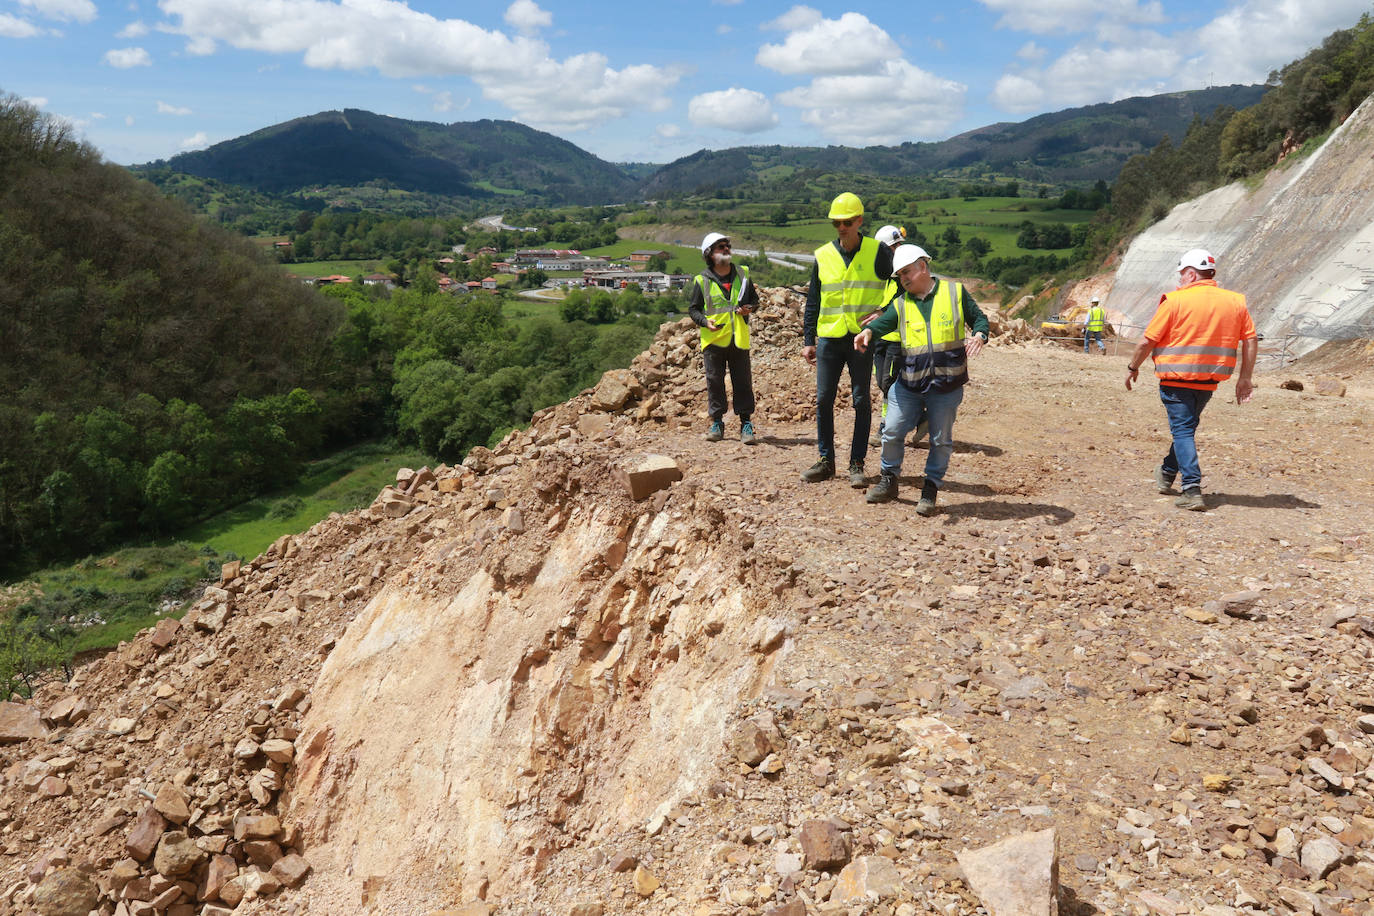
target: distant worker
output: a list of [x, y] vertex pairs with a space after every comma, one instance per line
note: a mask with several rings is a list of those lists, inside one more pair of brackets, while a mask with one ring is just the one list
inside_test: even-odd
[[728, 368], [733, 390], [734, 411], [741, 421], [740, 441], [751, 446], [758, 440], [751, 419], [755, 407], [750, 358], [750, 338], [748, 316], [759, 301], [756, 287], [749, 281], [747, 267], [733, 265], [730, 239], [714, 231], [703, 238], [700, 248], [707, 268], [695, 277], [687, 312], [699, 328], [708, 394], [708, 411], [712, 422], [705, 437], [710, 441], [720, 441], [724, 436], [724, 418], [727, 408], [725, 377]]
[[1207, 509], [1201, 490], [1202, 476], [1194, 438], [1201, 414], [1220, 382], [1231, 376], [1239, 359], [1239, 373], [1236, 383], [1237, 404], [1249, 401], [1253, 392], [1252, 375], [1258, 347], [1255, 327], [1243, 294], [1220, 288], [1214, 279], [1216, 259], [1204, 249], [1194, 249], [1183, 254], [1178, 263], [1181, 284], [1175, 291], [1162, 295], [1156, 311], [1145, 331], [1145, 338], [1129, 359], [1125, 387], [1130, 391], [1145, 357], [1152, 356], [1172, 436], [1172, 446], [1153, 476], [1159, 493], [1169, 493], [1175, 478], [1181, 475], [1182, 494], [1174, 503], [1180, 508], [1197, 511]]
[[1089, 353], [1089, 344], [1091, 340], [1096, 340], [1100, 353], [1105, 355], [1106, 349], [1103, 339], [1103, 334], [1106, 324], [1106, 310], [1101, 306], [1099, 297], [1093, 296], [1084, 320], [1084, 352]]
[[866, 493], [865, 499], [872, 504], [896, 499], [904, 452], [904, 437], [914, 428], [921, 414], [928, 420], [930, 440], [921, 495], [915, 511], [922, 516], [933, 515], [953, 449], [952, 429], [968, 378], [967, 358], [979, 355], [989, 336], [989, 320], [960, 283], [931, 276], [928, 253], [916, 245], [901, 245], [895, 253], [893, 265], [904, 293], [895, 299], [855, 338], [854, 347], [861, 350], [894, 328], [901, 334], [897, 382], [889, 389], [889, 418], [883, 432], [880, 478]]
[[[896, 354], [900, 352], [899, 332], [895, 331], [873, 342], [871, 349], [875, 379], [880, 391], [879, 427], [876, 434], [868, 440], [871, 446], [881, 445], [881, 435], [887, 412], [887, 392], [894, 378], [894, 361]], [[875, 238], [891, 253], [905, 240], [905, 228], [886, 224], [875, 233]], [[902, 292], [895, 277], [891, 277], [885, 287], [881, 302], [885, 305]]]
[[862, 236], [863, 206], [858, 196], [847, 192], [836, 196], [828, 213], [839, 238], [817, 249], [804, 312], [804, 358], [817, 369], [817, 443], [820, 459], [802, 474], [803, 481], [818, 482], [835, 476], [834, 407], [841, 371], [848, 368], [855, 417], [849, 459], [849, 485], [860, 489], [867, 484], [864, 467], [871, 424], [871, 354], [853, 348], [854, 337], [860, 332], [862, 320], [883, 307], [883, 290], [891, 274], [892, 254], [874, 238]]

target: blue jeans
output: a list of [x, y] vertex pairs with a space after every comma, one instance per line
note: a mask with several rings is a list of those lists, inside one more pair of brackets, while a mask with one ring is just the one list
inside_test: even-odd
[[1161, 385], [1159, 391], [1168, 419], [1173, 441], [1170, 449], [1161, 466], [1166, 479], [1171, 480], [1177, 475], [1181, 475], [1181, 489], [1185, 491], [1200, 487], [1202, 477], [1194, 437], [1203, 410], [1213, 395], [1213, 391]]
[[842, 371], [847, 367], [850, 379], [852, 403], [856, 412], [850, 456], [850, 464], [863, 464], [866, 457], [871, 423], [871, 404], [870, 393], [872, 370], [872, 352], [857, 352], [853, 346], [854, 334], [834, 338], [817, 338], [817, 443], [821, 457], [835, 460], [834, 429], [834, 404]]
[[953, 450], [952, 429], [964, 392], [963, 386], [947, 392], [921, 394], [899, 381], [888, 390], [888, 413], [883, 430], [881, 466], [882, 474], [900, 474], [905, 446], [905, 438], [917, 425], [923, 414], [928, 421], [930, 441], [924, 472], [925, 481], [939, 488], [942, 484]]
[[1093, 331], [1085, 330], [1084, 335], [1084, 353], [1089, 352], [1089, 342], [1095, 339], [1100, 350], [1105, 353], [1106, 350], [1102, 335], [1103, 331]]

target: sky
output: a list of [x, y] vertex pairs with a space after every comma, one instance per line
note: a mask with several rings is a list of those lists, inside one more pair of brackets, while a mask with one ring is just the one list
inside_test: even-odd
[[700, 150], [746, 145], [867, 145], [943, 139], [983, 125], [1104, 101], [1233, 83], [1255, 83], [1373, 10], [1371, 0], [986, 0], [965, 3], [869, 5], [733, 0], [681, 2], [502, 0], [487, 4], [408, 0], [0, 0], [0, 89], [68, 121], [109, 160], [125, 165], [163, 159], [320, 111], [355, 107], [399, 118], [446, 123], [489, 118], [513, 120], [553, 133], [611, 162], [664, 162]]

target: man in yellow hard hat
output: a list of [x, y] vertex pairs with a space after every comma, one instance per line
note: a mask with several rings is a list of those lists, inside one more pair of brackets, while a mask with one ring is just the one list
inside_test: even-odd
[[865, 318], [883, 308], [883, 292], [892, 273], [892, 252], [873, 238], [862, 236], [863, 206], [858, 196], [847, 192], [835, 197], [828, 214], [839, 237], [818, 249], [804, 311], [804, 358], [817, 369], [817, 442], [820, 460], [801, 474], [804, 481], [816, 482], [835, 477], [834, 407], [841, 371], [848, 369], [855, 416], [848, 467], [850, 485], [858, 489], [867, 485], [864, 467], [871, 424], [871, 353], [854, 349], [853, 342]]

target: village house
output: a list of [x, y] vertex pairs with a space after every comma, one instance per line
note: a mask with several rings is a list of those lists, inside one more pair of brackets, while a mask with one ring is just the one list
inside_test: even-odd
[[646, 263], [653, 258], [661, 256], [665, 258], [669, 257], [669, 252], [660, 250], [635, 250], [629, 256], [629, 260], [634, 263], [641, 264]]
[[395, 285], [391, 276], [384, 273], [373, 273], [363, 277], [363, 283], [367, 286], [380, 286], [388, 290], [393, 289]]
[[481, 288], [485, 290], [494, 291], [498, 288], [495, 277], [486, 277], [481, 282]]

